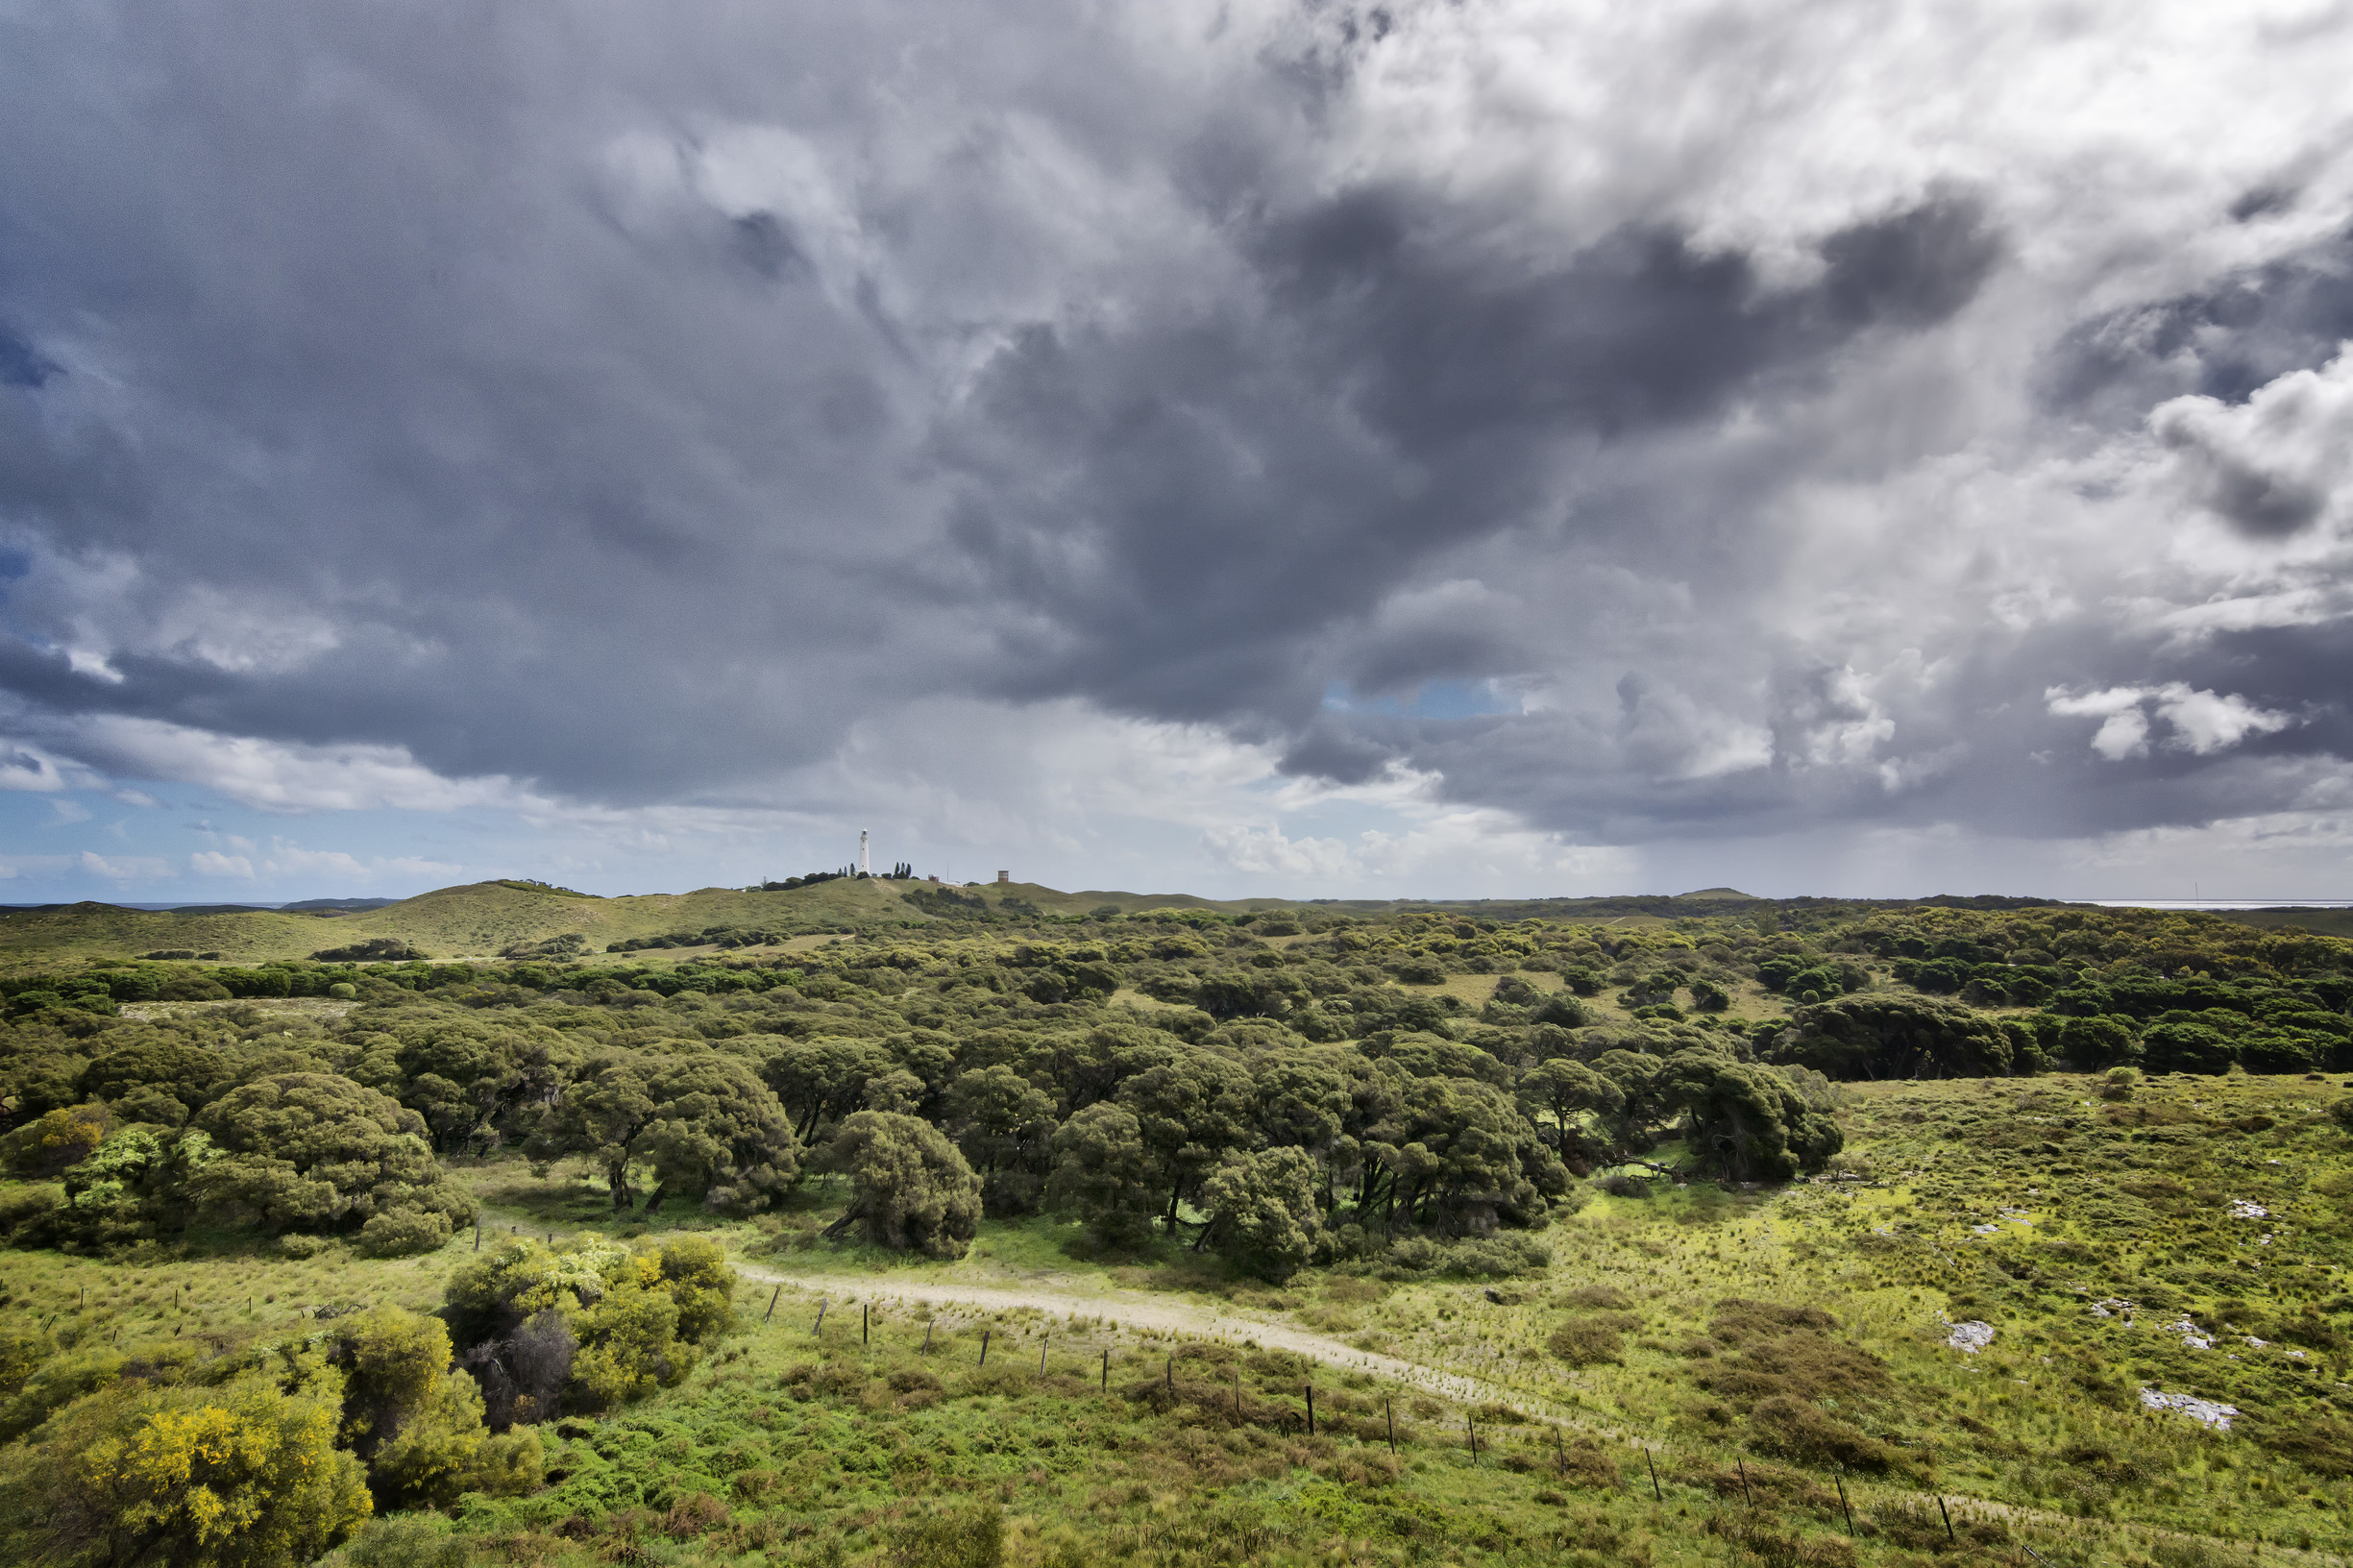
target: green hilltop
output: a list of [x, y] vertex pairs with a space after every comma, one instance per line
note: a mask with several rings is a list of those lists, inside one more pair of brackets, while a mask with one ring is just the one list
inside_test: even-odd
[[[1078, 919], [1106, 913], [1195, 910], [1231, 916], [1288, 910], [1372, 919], [1427, 911], [1498, 920], [1540, 919], [1622, 922], [1767, 914], [1813, 919], [1917, 906], [1990, 909], [2047, 906], [2056, 901], [2020, 898], [1765, 899], [1723, 886], [1679, 894], [1524, 899], [1212, 899], [1189, 894], [1091, 890], [1069, 892], [1020, 882], [955, 886], [875, 877], [845, 878], [767, 891], [723, 888], [603, 897], [527, 881], [502, 879], [440, 889], [373, 909], [290, 911], [210, 906], [184, 911], [142, 911], [93, 901], [0, 911], [0, 961], [17, 964], [164, 951], [214, 955], [227, 964], [296, 959], [378, 939], [396, 940], [435, 958], [487, 959], [517, 946], [576, 934], [590, 953], [619, 943], [723, 930], [771, 934], [781, 939], [868, 927], [968, 919]], [[2298, 928], [2330, 935], [2353, 935], [2353, 910], [2274, 909], [2217, 913], [2225, 920], [2268, 929]]]

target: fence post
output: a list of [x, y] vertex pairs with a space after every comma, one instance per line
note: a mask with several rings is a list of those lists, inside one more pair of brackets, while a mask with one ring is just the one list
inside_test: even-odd
[[1744, 1499], [1744, 1506], [1753, 1507], [1752, 1500], [1745, 1473], [1745, 1460], [1736, 1459]]
[[1834, 1477], [1843, 1512], [1845, 1516], [1851, 1537], [1855, 1531], [1851, 1508], [1843, 1485], [1843, 1463], [1837, 1467]]
[[1475, 1465], [1478, 1455], [1475, 1425], [1475, 1419], [1466, 1413], [1466, 1431], [1468, 1434], [1469, 1448], [1472, 1460]]
[[773, 1313], [781, 1295], [781, 1285], [779, 1284], [772, 1295], [772, 1302], [764, 1317], [763, 1322], [772, 1320]]
[[978, 1365], [984, 1367], [988, 1351], [991, 1334], [991, 1329], [984, 1328], [979, 1356]]
[[1242, 1420], [1242, 1412], [1241, 1398], [1239, 1389], [1238, 1367], [1233, 1374], [1233, 1383], [1235, 1416], [1238, 1423]]
[[1654, 1490], [1654, 1502], [1663, 1504], [1663, 1494], [1661, 1493], [1650, 1451], [1647, 1448], [1643, 1450], [1647, 1468]]
[[1556, 1459], [1556, 1469], [1563, 1478], [1566, 1474], [1564, 1442], [1561, 1428], [1555, 1427]]
[[1050, 1343], [1050, 1335], [1042, 1336], [1040, 1367], [1040, 1373], [1042, 1377], [1045, 1374], [1047, 1366], [1047, 1354]]
[[1107, 1347], [1102, 1353], [1101, 1388], [1103, 1392], [1108, 1393], [1108, 1374], [1109, 1353]]
[[1167, 1358], [1164, 1373], [1165, 1388], [1169, 1394], [1173, 1395], [1173, 1355]]
[[821, 1298], [820, 1308], [813, 1328], [813, 1335], [821, 1335], [821, 1327], [823, 1317], [829, 1305], [829, 1298]]
[[1313, 1384], [1310, 1383], [1306, 1385], [1307, 1422], [1307, 1434], [1311, 1438], [1314, 1434]]
[[921, 1354], [928, 1354], [933, 1332], [936, 1323], [936, 1319], [927, 1320], [924, 1340], [921, 1349]]
[[1394, 1432], [1393, 1406], [1389, 1398], [1385, 1397], [1385, 1419], [1386, 1427], [1387, 1443], [1393, 1457], [1397, 1455], [1397, 1444]]
[[870, 1308], [869, 1304], [862, 1303], [861, 1315], [861, 1345], [870, 1343]]
[[474, 1224], [474, 1231], [473, 1251], [478, 1254], [481, 1238], [481, 1227], [478, 1213]]
[[1948, 1532], [1949, 1542], [1957, 1542], [1957, 1537], [1954, 1533], [1949, 1511], [1941, 1495], [1937, 1494], [1936, 1500]]

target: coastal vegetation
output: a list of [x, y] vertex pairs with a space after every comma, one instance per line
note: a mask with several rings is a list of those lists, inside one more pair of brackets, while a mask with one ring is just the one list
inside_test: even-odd
[[[61, 916], [0, 974], [0, 1234], [12, 1248], [0, 1329], [0, 1530], [25, 1559], [64, 1563], [567, 1562], [1890, 1561], [2233, 1563], [2266, 1551], [2343, 1552], [2353, 1377], [2353, 942], [2215, 918], [2000, 899], [1879, 905], [1706, 896], [1664, 913], [1181, 903], [832, 876], [711, 901], [728, 919], [628, 930], [570, 891], [496, 883], [345, 918], [298, 956], [256, 955], [219, 914], [199, 937], [110, 950]], [[458, 908], [479, 922], [487, 957], [423, 929]]]

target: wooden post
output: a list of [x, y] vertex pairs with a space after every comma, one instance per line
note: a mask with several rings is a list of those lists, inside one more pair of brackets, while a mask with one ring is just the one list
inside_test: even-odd
[[1556, 1427], [1556, 1468], [1559, 1474], [1564, 1477], [1566, 1472], [1565, 1459], [1565, 1451], [1561, 1429]]
[[1948, 1533], [1949, 1542], [1957, 1542], [1957, 1537], [1954, 1533], [1949, 1511], [1940, 1494], [1936, 1498]]
[[1233, 1376], [1233, 1384], [1235, 1416], [1238, 1423], [1241, 1421], [1242, 1417], [1241, 1396], [1239, 1390], [1238, 1368], [1235, 1369]]
[[474, 1224], [474, 1233], [473, 1251], [478, 1254], [481, 1238], [481, 1228], [478, 1213]]
[[1314, 1434], [1313, 1388], [1311, 1382], [1306, 1385], [1307, 1426], [1307, 1434], [1311, 1438]]
[[1650, 1451], [1646, 1448], [1644, 1452], [1646, 1464], [1654, 1489], [1654, 1501], [1663, 1505], [1663, 1498], [1656, 1476], [1654, 1464], [1652, 1459]]
[[978, 1364], [984, 1368], [989, 1346], [991, 1332], [988, 1328], [984, 1328], [980, 1349]]
[[1851, 1507], [1843, 1487], [1843, 1465], [1839, 1465], [1834, 1476], [1842, 1509], [1846, 1518], [1851, 1537], [1853, 1533], [1854, 1528]]
[[1386, 1426], [1387, 1442], [1393, 1457], [1397, 1454], [1397, 1444], [1394, 1432], [1393, 1408], [1390, 1400], [1385, 1397], [1385, 1419]]
[[1108, 1393], [1108, 1375], [1109, 1354], [1107, 1347], [1102, 1353], [1101, 1387], [1103, 1392]]
[[821, 1304], [813, 1329], [813, 1335], [821, 1336], [821, 1330], [822, 1320], [829, 1304], [829, 1298], [821, 1298]]
[[870, 1343], [870, 1306], [862, 1302], [861, 1318], [861, 1345]]
[[1040, 1371], [1042, 1377], [1045, 1374], [1047, 1365], [1047, 1354], [1050, 1343], [1050, 1335], [1042, 1336]]
[[1167, 1358], [1164, 1371], [1165, 1388], [1169, 1394], [1173, 1395], [1173, 1355]]
[[1743, 1492], [1745, 1506], [1752, 1507], [1752, 1500], [1745, 1474], [1745, 1461], [1736, 1459]]
[[1466, 1413], [1466, 1430], [1468, 1436], [1470, 1453], [1473, 1462], [1476, 1463], [1478, 1453], [1476, 1437], [1475, 1422], [1473, 1418]]
[[772, 1320], [773, 1313], [781, 1295], [781, 1285], [779, 1284], [772, 1294], [772, 1302], [764, 1317], [763, 1322]]
[[933, 1332], [936, 1323], [936, 1319], [927, 1320], [925, 1337], [921, 1349], [921, 1354], [928, 1354]]

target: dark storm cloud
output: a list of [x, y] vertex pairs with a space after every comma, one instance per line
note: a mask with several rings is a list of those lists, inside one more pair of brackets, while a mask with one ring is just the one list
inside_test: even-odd
[[2323, 363], [2353, 334], [2353, 232], [2302, 248], [2298, 255], [2231, 272], [2204, 289], [2107, 311], [2071, 329], [2048, 355], [2042, 378], [2047, 404], [2061, 412], [2117, 425], [2137, 424], [2155, 404], [2188, 392], [2237, 403], [2284, 373]]
[[[0, 50], [0, 135], [20, 152], [0, 181], [0, 526], [36, 564], [8, 589], [0, 674], [20, 729], [106, 767], [137, 765], [75, 726], [141, 720], [217, 736], [402, 746], [445, 776], [504, 774], [567, 797], [636, 803], [722, 796], [832, 753], [856, 719], [927, 698], [1085, 701], [1115, 714], [1203, 723], [1269, 749], [1288, 774], [1364, 784], [1397, 765], [1436, 776], [1441, 794], [1585, 835], [1744, 832], [1842, 821], [2165, 821], [2282, 791], [2341, 740], [2332, 698], [2285, 673], [2335, 655], [2326, 643], [2216, 641], [2168, 652], [2160, 632], [2109, 623], [1926, 648], [1911, 685], [1849, 666], [1847, 610], [1782, 632], [1774, 612], [1808, 599], [1806, 483], [1857, 486], [1968, 443], [1969, 370], [1933, 366], [2028, 250], [1993, 184], [1907, 179], [1805, 228], [1703, 222], [1700, 151], [1617, 150], [1608, 199], [1545, 201], [1533, 181], [1479, 184], [1366, 150], [1377, 61], [1457, 12], [1276, 13], [1257, 42], [1217, 53], [1226, 19], [1153, 12], [1166, 34], [1046, 0], [1000, 7], [497, 9], [198, 6], [40, 12]], [[2085, 324], [2047, 357], [2053, 406], [2124, 429], [2183, 390], [2236, 399], [2353, 327], [2342, 243]], [[2298, 714], [2219, 758], [2167, 747], [2103, 760], [2045, 690], [2173, 681]], [[2310, 531], [2322, 502], [2292, 475], [2234, 470], [2217, 448], [2205, 502], [2253, 532]], [[1402, 699], [1434, 680], [1521, 684], [1530, 711], [1448, 721], [1328, 708], [1327, 693]], [[1892, 571], [1886, 596], [1929, 595]]]
[[[1824, 237], [1820, 279], [1802, 287], [1769, 287], [1743, 254], [1703, 250], [1671, 230], [1620, 231], [1556, 258], [1492, 255], [1453, 232], [1488, 219], [1410, 191], [1383, 187], [1255, 217], [1241, 237], [1258, 287], [1203, 314], [1123, 333], [1025, 330], [989, 365], [974, 413], [945, 450], [970, 479], [952, 537], [975, 580], [1035, 611], [1053, 635], [1016, 647], [1019, 691], [1074, 691], [1159, 718], [1305, 721], [1335, 674], [1374, 692], [1497, 670], [1464, 658], [1510, 642], [1499, 626], [1475, 621], [1358, 639], [1359, 660], [1339, 670], [1302, 665], [1301, 649], [1373, 608], [1433, 556], [1538, 517], [1575, 466], [1599, 446], [1701, 421], [1771, 385], [1798, 395], [1834, 355], [1867, 333], [1932, 326], [1965, 306], [1998, 259], [2001, 246], [1980, 203], [1953, 193]], [[1294, 760], [1325, 754], [1303, 742]]]

